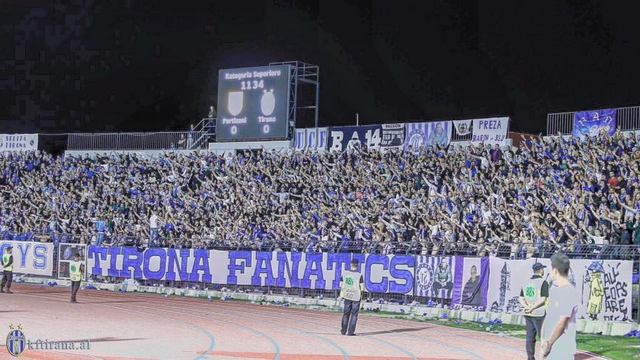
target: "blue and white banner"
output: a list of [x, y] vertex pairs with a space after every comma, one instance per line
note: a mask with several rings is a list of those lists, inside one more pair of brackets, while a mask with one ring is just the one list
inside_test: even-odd
[[[156, 280], [202, 282], [211, 284], [265, 286], [334, 290], [339, 288], [342, 271], [348, 268], [352, 258], [359, 261], [358, 271], [364, 275], [365, 287], [367, 292], [409, 294], [438, 300], [451, 299], [452, 308], [511, 313], [522, 313], [518, 299], [521, 287], [532, 274], [531, 267], [536, 260], [507, 260], [495, 258], [439, 257], [428, 256], [331, 253], [271, 252], [157, 248], [141, 251], [133, 247], [104, 247], [90, 246], [87, 255], [87, 268], [90, 275]], [[593, 260], [571, 259], [570, 281], [579, 289], [581, 298], [578, 316], [585, 319], [626, 321], [631, 319], [632, 298], [631, 289], [633, 262], [620, 260]], [[16, 265], [24, 263], [39, 271], [38, 275], [52, 272], [53, 246], [48, 244], [16, 242], [16, 254], [27, 254], [16, 259]], [[550, 266], [548, 259], [539, 259], [540, 263]]]
[[496, 144], [502, 144], [507, 137], [509, 122], [509, 117], [496, 117], [494, 118], [473, 119], [472, 141], [473, 143]]
[[455, 256], [445, 257], [418, 256], [416, 261], [415, 274], [416, 283], [415, 295], [418, 296], [442, 299], [451, 299], [454, 286]]
[[38, 134], [0, 134], [0, 151], [29, 151], [38, 149]]
[[302, 151], [306, 149], [306, 129], [295, 129], [294, 136], [294, 149], [297, 151]]
[[0, 254], [4, 254], [7, 247], [12, 246], [13, 248], [12, 252], [14, 260], [13, 267], [13, 273], [24, 274], [43, 276], [52, 276], [54, 267], [54, 245], [51, 243], [46, 243], [26, 241], [0, 241]]
[[405, 140], [404, 147], [405, 151], [411, 150], [417, 153], [421, 147], [438, 146], [448, 146], [451, 139], [452, 129], [452, 125], [450, 121], [443, 121], [441, 122], [432, 122], [410, 123], [405, 123]]
[[328, 127], [323, 127], [321, 128], [310, 128], [306, 129], [305, 136], [306, 136], [305, 149], [321, 150], [325, 150], [327, 148], [328, 136]]
[[366, 147], [370, 149], [379, 149], [381, 144], [381, 131], [382, 127], [379, 125], [367, 125], [365, 126], [355, 126], [333, 127], [329, 129], [329, 138], [328, 149], [331, 151], [341, 151], [354, 148], [355, 147]]
[[142, 251], [132, 247], [101, 247], [91, 246], [88, 250], [88, 272], [93, 275], [127, 278], [157, 280], [188, 281], [228, 285], [270, 286], [333, 290], [338, 289], [342, 271], [348, 268], [352, 258], [358, 259], [360, 263], [358, 270], [363, 273], [367, 292], [391, 292], [405, 294], [413, 292], [413, 272], [415, 257], [406, 255], [371, 255], [340, 253], [310, 253], [235, 251], [158, 248], [152, 248]]
[[325, 127], [321, 128], [295, 129], [295, 151], [314, 150], [325, 150], [327, 146], [328, 134], [328, 128]]
[[573, 136], [581, 137], [585, 136], [594, 137], [604, 132], [611, 136], [615, 133], [616, 127], [616, 109], [603, 109], [601, 110], [574, 112], [573, 130], [572, 132]]

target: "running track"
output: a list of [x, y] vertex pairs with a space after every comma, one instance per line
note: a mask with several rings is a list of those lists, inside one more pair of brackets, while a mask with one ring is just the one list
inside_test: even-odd
[[[159, 295], [136, 293], [123, 294], [96, 290], [81, 290], [78, 298], [79, 304], [69, 304], [69, 288], [58, 287], [52, 288], [21, 284], [13, 287], [14, 295], [0, 294], [0, 338], [4, 340], [10, 324], [21, 324], [27, 340], [72, 341], [89, 339], [91, 343], [90, 351], [44, 351], [28, 350], [18, 359], [51, 360], [103, 359], [107, 360], [178, 359], [232, 359], [330, 360], [471, 359], [526, 359], [523, 340], [432, 324], [360, 315], [356, 338], [339, 335], [340, 314], [336, 313], [269, 306], [263, 306], [240, 302], [216, 301], [173, 296], [166, 298]], [[14, 359], [1, 344], [0, 359]], [[594, 359], [598, 358], [582, 354], [576, 359]]]

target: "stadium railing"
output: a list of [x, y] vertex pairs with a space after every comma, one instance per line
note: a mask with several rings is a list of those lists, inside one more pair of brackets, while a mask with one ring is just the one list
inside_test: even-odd
[[[560, 133], [564, 135], [572, 134], [574, 117], [575, 112], [560, 112], [558, 113], [551, 113], [547, 114], [547, 118], [546, 135], [556, 135]], [[640, 130], [640, 106], [633, 106], [629, 107], [624, 107], [616, 108], [616, 125], [619, 130], [626, 131]]]
[[202, 149], [206, 148], [207, 143], [201, 141], [195, 142], [202, 137], [204, 131], [186, 131], [184, 132], [145, 132], [123, 133], [73, 133], [68, 135], [67, 140], [67, 150], [102, 150], [106, 151], [121, 150], [157, 150], [180, 149]]

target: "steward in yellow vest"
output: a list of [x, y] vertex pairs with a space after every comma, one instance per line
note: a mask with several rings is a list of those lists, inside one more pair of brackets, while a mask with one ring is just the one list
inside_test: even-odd
[[0, 292], [5, 293], [12, 294], [11, 290], [10, 290], [12, 282], [13, 272], [13, 265], [14, 259], [12, 253], [12, 247], [10, 244], [5, 250], [2, 256], [1, 262], [3, 269], [3, 276], [2, 281], [0, 285]]
[[76, 298], [77, 293], [80, 287], [81, 283], [84, 273], [84, 262], [81, 261], [80, 253], [76, 253], [74, 256], [74, 260], [69, 263], [69, 274], [71, 282], [71, 303], [77, 303]]

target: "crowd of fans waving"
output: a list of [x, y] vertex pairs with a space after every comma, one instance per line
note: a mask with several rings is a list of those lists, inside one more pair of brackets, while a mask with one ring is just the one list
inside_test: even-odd
[[613, 136], [601, 135], [595, 138], [526, 137], [517, 148], [484, 145], [436, 147], [381, 152], [357, 147], [338, 153], [307, 152], [247, 151], [229, 157], [207, 152], [183, 154], [169, 153], [153, 159], [134, 154], [107, 154], [95, 157], [62, 157], [40, 152], [0, 152], [0, 234], [3, 239], [45, 241], [147, 247], [205, 248], [382, 253], [498, 255], [515, 258], [540, 256], [560, 249], [570, 254], [600, 251], [612, 244], [640, 245], [640, 136], [618, 132]]

